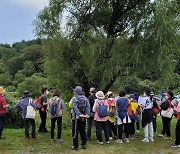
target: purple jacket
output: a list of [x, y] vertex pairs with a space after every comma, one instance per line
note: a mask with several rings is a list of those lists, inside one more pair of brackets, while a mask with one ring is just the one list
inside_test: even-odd
[[24, 120], [26, 115], [27, 109], [27, 107], [29, 103], [30, 98], [31, 99], [30, 103], [31, 102], [30, 104], [35, 110], [36, 106], [32, 98], [28, 97], [27, 97], [22, 99], [19, 101], [20, 102], [16, 104], [16, 107], [21, 110], [22, 110], [22, 115], [21, 115]]

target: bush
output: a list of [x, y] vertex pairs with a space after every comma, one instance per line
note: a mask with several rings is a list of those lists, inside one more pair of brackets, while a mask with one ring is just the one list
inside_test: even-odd
[[27, 90], [31, 92], [32, 96], [33, 97], [37, 97], [41, 95], [41, 91], [42, 87], [48, 86], [47, 85], [47, 83], [46, 78], [41, 77], [34, 74], [35, 75], [33, 75], [30, 77], [26, 78], [24, 82], [23, 82], [18, 85], [17, 94], [19, 97], [22, 96], [24, 91]]

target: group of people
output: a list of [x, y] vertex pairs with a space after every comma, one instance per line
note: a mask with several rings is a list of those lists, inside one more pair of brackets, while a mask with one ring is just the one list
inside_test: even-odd
[[[144, 90], [143, 96], [139, 96], [138, 93], [133, 93], [128, 96], [128, 98], [125, 90], [119, 90], [119, 96], [115, 97], [112, 91], [108, 91], [106, 95], [101, 91], [97, 91], [96, 88], [90, 88], [90, 96], [87, 98], [84, 93], [82, 87], [76, 86], [74, 89], [74, 95], [70, 101], [69, 106], [72, 110], [71, 114], [72, 124], [73, 150], [78, 150], [79, 145], [78, 136], [81, 135], [81, 143], [82, 149], [86, 149], [86, 145], [87, 141], [91, 140], [91, 132], [93, 121], [95, 124], [96, 132], [96, 136], [98, 144], [102, 145], [104, 144], [102, 135], [102, 131], [104, 131], [105, 139], [105, 143], [109, 144], [111, 140], [115, 139], [117, 143], [130, 142], [135, 136], [135, 131], [139, 132], [139, 124], [142, 123], [142, 127], [144, 130], [144, 137], [143, 142], [154, 142], [154, 132], [156, 132], [156, 120], [157, 114], [160, 114], [162, 118], [163, 128], [162, 132], [159, 136], [166, 139], [171, 138], [170, 127], [171, 119], [176, 112], [177, 121], [176, 128], [176, 138], [175, 143], [170, 146], [175, 147], [180, 147], [180, 100], [174, 97], [174, 94], [170, 91], [161, 93], [162, 97], [157, 99], [152, 91], [148, 89]], [[35, 118], [27, 118], [27, 107], [30, 106], [35, 109], [39, 110], [41, 121], [38, 131], [40, 133], [45, 132], [49, 132], [46, 127], [47, 112], [47, 108], [49, 105], [49, 109], [51, 121], [51, 141], [55, 142], [55, 137], [54, 133], [56, 121], [58, 126], [57, 135], [57, 141], [62, 143], [61, 133], [62, 135], [62, 123], [63, 111], [65, 107], [64, 102], [60, 95], [61, 95], [60, 91], [57, 89], [53, 91], [53, 96], [48, 101], [47, 97], [48, 93], [48, 88], [42, 88], [42, 94], [35, 102], [31, 97], [31, 93], [28, 91], [24, 91], [23, 98], [15, 106], [22, 111], [22, 117], [24, 121], [25, 131], [25, 138], [30, 139], [29, 128], [30, 123], [32, 127], [31, 137], [36, 139], [35, 124]], [[6, 100], [3, 96], [6, 91], [0, 86], [0, 139], [5, 139], [2, 136], [4, 125], [6, 110], [8, 107]], [[123, 139], [123, 133], [125, 133], [125, 139]], [[87, 123], [87, 134], [86, 131], [86, 121]], [[137, 125], [137, 130], [135, 128]]]

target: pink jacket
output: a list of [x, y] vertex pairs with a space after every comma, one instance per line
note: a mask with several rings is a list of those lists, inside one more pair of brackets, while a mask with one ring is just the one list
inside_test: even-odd
[[[103, 122], [108, 120], [108, 116], [104, 117], [105, 118], [100, 118], [98, 115], [97, 111], [98, 111], [99, 104], [97, 103], [102, 103], [103, 102], [105, 103], [103, 104], [108, 106], [108, 104], [106, 100], [101, 100], [97, 99], [94, 104], [93, 108], [93, 112], [95, 112], [94, 119], [96, 121], [102, 121]], [[108, 109], [109, 111], [109, 106]]]

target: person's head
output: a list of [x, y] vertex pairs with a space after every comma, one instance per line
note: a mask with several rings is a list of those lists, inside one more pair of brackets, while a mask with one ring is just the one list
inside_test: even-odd
[[150, 93], [150, 97], [154, 97], [154, 94], [152, 90]]
[[151, 90], [149, 89], [145, 89], [144, 92], [144, 96], [150, 96]]
[[170, 99], [174, 97], [174, 95], [172, 91], [168, 91], [166, 95], [167, 95], [168, 99]]
[[136, 102], [137, 101], [134, 94], [130, 94], [129, 97], [129, 98], [132, 102]]
[[55, 96], [59, 97], [60, 95], [60, 90], [57, 89], [53, 91], [53, 98]]
[[74, 90], [74, 94], [77, 95], [84, 95], [84, 93], [82, 87], [78, 86], [76, 86]]
[[114, 95], [112, 91], [108, 91], [106, 95], [107, 95], [108, 98], [113, 98]]
[[48, 89], [46, 88], [42, 88], [41, 92], [43, 93], [41, 94], [48, 94]]
[[3, 95], [5, 92], [6, 91], [2, 88], [4, 87], [0, 87], [0, 95]]
[[125, 97], [126, 96], [126, 92], [123, 88], [123, 90], [120, 90], [119, 95], [121, 97]]
[[91, 87], [89, 91], [89, 92], [91, 95], [95, 95], [97, 91], [96, 88], [92, 87]]
[[98, 91], [96, 94], [97, 99], [103, 100], [105, 97], [104, 93], [102, 92], [104, 91]]
[[23, 94], [23, 98], [31, 97], [31, 93], [28, 91], [24, 91]]

